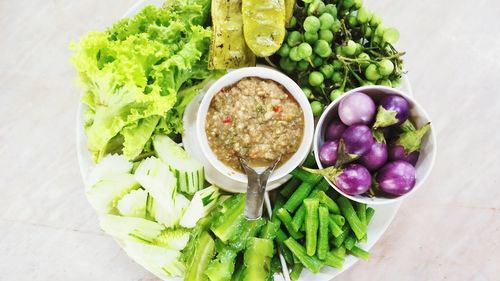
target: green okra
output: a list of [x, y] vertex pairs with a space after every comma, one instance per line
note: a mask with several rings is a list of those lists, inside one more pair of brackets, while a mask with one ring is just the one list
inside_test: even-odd
[[319, 216], [318, 212], [319, 206], [319, 200], [315, 198], [309, 198], [304, 200], [304, 204], [306, 211], [305, 225], [306, 231], [306, 251], [309, 256], [314, 256], [316, 252], [317, 244], [317, 239], [319, 223]]
[[303, 182], [307, 182], [312, 184], [313, 186], [317, 184], [323, 177], [323, 176], [316, 174], [315, 174], [308, 172], [301, 168], [296, 168], [290, 173], [294, 176], [301, 179]]
[[324, 260], [329, 249], [328, 238], [328, 232], [330, 221], [329, 215], [328, 208], [323, 206], [320, 206], [318, 210], [319, 218], [318, 243], [317, 241], [317, 256], [320, 260]]
[[278, 217], [284, 225], [287, 230], [291, 236], [295, 239], [299, 239], [303, 237], [302, 233], [298, 232], [293, 229], [292, 222], [292, 218], [289, 212], [284, 208], [281, 208], [277, 210], [277, 215]]
[[350, 227], [356, 236], [357, 239], [361, 240], [366, 234], [366, 229], [367, 231], [366, 225], [362, 224], [357, 215], [351, 202], [345, 197], [342, 196], [337, 199], [342, 215], [344, 216], [348, 223]]
[[343, 216], [339, 215], [332, 214], [331, 216], [330, 214], [330, 218], [339, 226], [342, 227], [345, 223], [345, 218]]
[[330, 216], [329, 219], [329, 228], [332, 234], [335, 238], [341, 235], [343, 232], [341, 228]]
[[312, 190], [314, 185], [310, 183], [306, 182], [303, 182], [295, 191], [283, 206], [288, 211], [293, 213], [302, 203], [304, 199], [308, 197]]
[[364, 260], [368, 260], [370, 255], [369, 252], [366, 251], [360, 248], [355, 245], [349, 251], [351, 254]]
[[297, 241], [290, 237], [284, 242], [285, 244], [290, 250], [293, 254], [293, 255], [297, 257], [302, 264], [312, 272], [315, 273], [319, 272], [322, 266], [322, 265], [321, 261], [316, 258], [317, 257], [307, 255], [306, 250]]
[[290, 272], [289, 276], [292, 281], [294, 281], [299, 280], [300, 276], [301, 273], [304, 267], [302, 264], [303, 263], [294, 263], [292, 266], [291, 272]]
[[297, 188], [302, 182], [299, 178], [296, 177], [292, 177], [285, 185], [280, 191], [280, 194], [285, 197], [287, 198], [290, 197]]

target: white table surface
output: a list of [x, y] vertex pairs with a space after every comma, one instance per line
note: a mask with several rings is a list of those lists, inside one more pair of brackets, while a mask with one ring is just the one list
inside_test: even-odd
[[[438, 158], [432, 174], [421, 190], [403, 204], [398, 215], [386, 234], [373, 249], [371, 260], [357, 264], [335, 280], [500, 280], [500, 147], [500, 92], [497, 86], [500, 82], [500, 2], [481, 0], [476, 1], [426, 0], [415, 1], [393, 0], [367, 0], [367, 5], [382, 15], [385, 22], [398, 28], [401, 33], [399, 49], [407, 51], [406, 64], [416, 97], [434, 119], [434, 128], [438, 135]], [[128, 0], [50, 0], [0, 0], [0, 280], [154, 280], [153, 276], [129, 259], [111, 238], [100, 232], [94, 212], [85, 199], [75, 153], [75, 120], [79, 91], [74, 84], [75, 72], [68, 63], [69, 56], [68, 43], [90, 30], [103, 28], [118, 19], [136, 1]]]

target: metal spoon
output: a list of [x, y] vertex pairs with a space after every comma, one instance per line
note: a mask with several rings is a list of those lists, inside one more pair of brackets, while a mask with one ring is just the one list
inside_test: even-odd
[[247, 190], [246, 194], [245, 215], [247, 219], [259, 219], [262, 215], [262, 209], [264, 196], [267, 183], [269, 177], [281, 159], [281, 154], [270, 166], [260, 173], [256, 172], [253, 168], [249, 166], [245, 159], [239, 156], [238, 157], [241, 165], [245, 171], [248, 179]]

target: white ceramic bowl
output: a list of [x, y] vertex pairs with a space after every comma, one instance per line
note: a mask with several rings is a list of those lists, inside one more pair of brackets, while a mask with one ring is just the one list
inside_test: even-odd
[[389, 94], [398, 94], [405, 97], [408, 101], [410, 105], [410, 118], [417, 127], [419, 127], [431, 121], [431, 129], [423, 139], [419, 158], [416, 167], [416, 183], [413, 189], [409, 192], [401, 196], [392, 198], [382, 197], [378, 197], [372, 198], [365, 195], [348, 195], [342, 191], [329, 181], [330, 185], [338, 192], [352, 200], [363, 203], [375, 205], [393, 203], [409, 196], [422, 186], [431, 171], [435, 161], [437, 145], [436, 138], [430, 117], [420, 104], [410, 96], [397, 89], [383, 86], [364, 86], [349, 91], [340, 98], [330, 104], [325, 110], [318, 121], [314, 137], [313, 147], [317, 164], [319, 168], [324, 168], [319, 159], [319, 149], [324, 142], [324, 138], [325, 130], [330, 121], [337, 117], [338, 106], [341, 100], [348, 95], [357, 92], [362, 92], [372, 97], [375, 101], [379, 100], [382, 96]]
[[298, 103], [302, 110], [304, 115], [304, 127], [303, 138], [298, 150], [292, 157], [276, 169], [269, 179], [270, 183], [286, 176], [304, 161], [310, 151], [314, 132], [314, 119], [309, 102], [300, 88], [293, 80], [279, 71], [265, 67], [248, 67], [232, 71], [222, 77], [213, 84], [208, 90], [202, 100], [197, 114], [196, 127], [200, 142], [201, 149], [208, 160], [218, 171], [236, 181], [246, 183], [247, 179], [246, 175], [227, 166], [219, 160], [209, 146], [205, 128], [207, 111], [214, 96], [223, 88], [233, 84], [246, 77], [256, 77], [273, 80], [285, 87]]

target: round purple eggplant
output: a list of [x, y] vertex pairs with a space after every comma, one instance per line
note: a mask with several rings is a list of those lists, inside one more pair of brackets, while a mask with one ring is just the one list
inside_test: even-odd
[[389, 158], [392, 160], [404, 160], [415, 166], [419, 157], [419, 151], [421, 147], [422, 139], [430, 129], [430, 123], [425, 124], [425, 125], [418, 129], [406, 131], [399, 135], [396, 141], [392, 143], [389, 147]]
[[399, 145], [394, 142], [389, 144], [388, 150], [388, 154], [389, 158], [391, 161], [398, 160], [402, 160], [407, 162], [414, 166], [415, 166], [418, 160], [419, 156], [419, 151], [414, 151], [410, 153], [406, 153], [405, 148], [401, 145]]
[[415, 186], [416, 180], [416, 171], [414, 167], [409, 163], [405, 161], [399, 160], [395, 160], [397, 161], [390, 162], [385, 165], [380, 169], [376, 178], [377, 185], [379, 189], [388, 194], [399, 196], [403, 195], [409, 192]]
[[324, 176], [334, 183], [338, 188], [347, 194], [352, 195], [357, 195], [362, 194], [368, 191], [372, 183], [372, 178], [370, 172], [363, 166], [359, 164], [349, 164], [342, 168], [334, 167], [330, 167], [323, 169], [318, 170], [314, 169], [304, 168], [306, 170], [312, 173], [319, 174]]
[[343, 123], [349, 126], [357, 124], [370, 124], [375, 116], [375, 110], [376, 112], [375, 104], [371, 98], [367, 95], [361, 92], [356, 92], [346, 96], [340, 101], [338, 109], [338, 113], [340, 118]]
[[387, 127], [393, 125], [400, 125], [408, 119], [410, 106], [407, 100], [403, 97], [399, 95], [388, 95], [383, 98], [380, 101], [375, 121], [374, 128]]
[[344, 131], [346, 130], [347, 126], [339, 120], [335, 119], [329, 123], [326, 129], [325, 134], [325, 139], [328, 140], [336, 140], [340, 139]]
[[338, 176], [334, 178], [333, 182], [337, 187], [347, 194], [352, 195], [357, 195], [365, 193], [370, 188], [372, 179], [370, 173], [364, 166], [357, 164], [348, 164]]
[[369, 152], [361, 156], [359, 160], [359, 162], [369, 170], [374, 171], [378, 169], [384, 165], [387, 161], [388, 157], [388, 153], [387, 146], [385, 142], [380, 142], [376, 141], [372, 146]]
[[371, 130], [368, 126], [364, 125], [352, 125], [346, 129], [342, 135], [342, 140], [345, 147], [347, 153], [352, 155], [361, 156], [369, 151], [375, 141]]
[[334, 165], [337, 159], [338, 141], [334, 140], [335, 141], [326, 141], [321, 147], [319, 151], [319, 158], [321, 162], [324, 166], [330, 166]]

